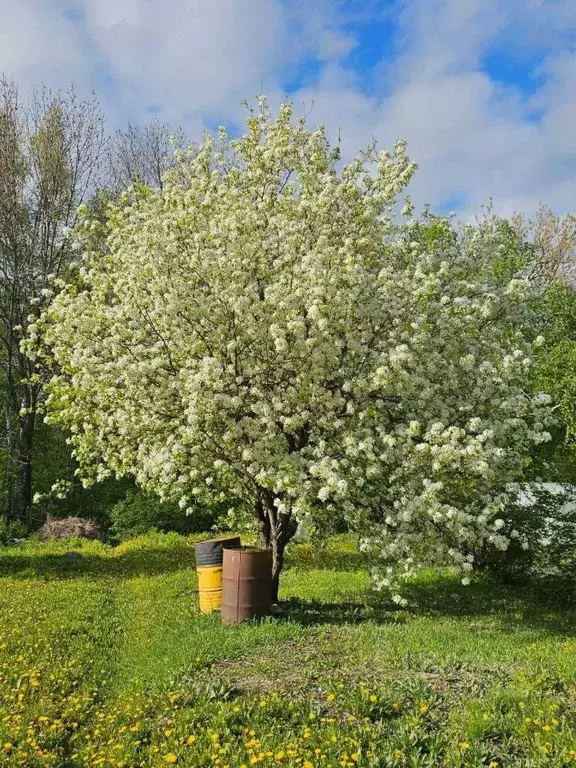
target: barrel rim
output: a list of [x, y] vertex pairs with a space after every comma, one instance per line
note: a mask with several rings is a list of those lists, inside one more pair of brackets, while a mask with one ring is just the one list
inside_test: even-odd
[[263, 547], [257, 547], [249, 545], [241, 545], [237, 547], [229, 547], [225, 549], [236, 551], [252, 553], [259, 553], [268, 552], [266, 553], [273, 551], [269, 548]]
[[195, 542], [195, 546], [201, 545], [212, 544], [218, 544], [230, 541], [239, 541], [241, 540], [239, 535], [235, 536], [229, 536], [207, 539], [203, 539], [199, 541]]

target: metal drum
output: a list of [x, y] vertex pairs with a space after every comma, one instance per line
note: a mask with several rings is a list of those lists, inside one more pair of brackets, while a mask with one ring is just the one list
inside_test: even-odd
[[270, 613], [271, 605], [271, 588], [272, 554], [271, 550], [252, 547], [242, 547], [234, 549], [225, 549], [223, 555], [223, 575], [221, 613], [222, 624], [229, 624], [236, 623], [246, 620], [264, 616]]
[[208, 540], [200, 542], [195, 545], [196, 564], [198, 579], [200, 612], [207, 613], [219, 610], [221, 605], [222, 591], [223, 553], [226, 547], [241, 547], [240, 536]]

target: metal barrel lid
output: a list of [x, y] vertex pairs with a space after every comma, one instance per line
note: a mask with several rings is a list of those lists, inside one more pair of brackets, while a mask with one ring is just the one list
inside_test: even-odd
[[241, 546], [240, 537], [237, 536], [233, 537], [227, 537], [202, 541], [195, 544], [196, 565], [200, 567], [209, 566], [222, 565], [223, 559], [223, 550], [226, 548], [235, 548]]

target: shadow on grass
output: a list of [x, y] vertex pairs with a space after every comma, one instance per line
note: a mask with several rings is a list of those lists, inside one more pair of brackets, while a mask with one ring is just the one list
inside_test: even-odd
[[444, 616], [468, 618], [494, 616], [500, 618], [504, 625], [515, 629], [523, 626], [543, 630], [554, 635], [576, 636], [576, 587], [573, 581], [565, 579], [534, 580], [521, 583], [508, 584], [486, 577], [481, 577], [468, 587], [452, 580], [441, 579], [412, 583], [407, 591], [407, 595], [413, 607], [410, 612], [422, 615]]
[[324, 602], [313, 600], [306, 600], [293, 597], [281, 602], [285, 613], [280, 619], [298, 623], [304, 626], [312, 626], [322, 624], [342, 625], [369, 622], [380, 624], [406, 623], [406, 617], [397, 615], [391, 606], [384, 607], [369, 601], [363, 603], [347, 601], [335, 602]]
[[293, 597], [283, 601], [284, 619], [296, 622], [303, 626], [357, 624], [368, 622], [382, 625], [403, 624], [418, 616], [432, 616], [467, 620], [495, 618], [502, 632], [535, 629], [553, 636], [576, 637], [576, 589], [572, 582], [559, 581], [506, 585], [483, 577], [469, 586], [462, 586], [455, 578], [440, 577], [411, 584], [405, 591], [410, 606], [402, 608], [376, 594], [368, 594], [366, 600], [361, 602], [343, 600], [339, 602], [324, 602]]
[[576, 587], [573, 581], [567, 579], [531, 580], [519, 581], [507, 584], [495, 579], [481, 575], [470, 586], [463, 586], [453, 577], [443, 577], [424, 579], [411, 583], [406, 591], [409, 599], [425, 612], [455, 615], [465, 615], [498, 613], [504, 611], [517, 611], [527, 607], [546, 610], [552, 609], [576, 612], [574, 600], [576, 596]]
[[42, 553], [24, 554], [11, 552], [5, 556], [0, 549], [0, 577], [8, 577], [14, 579], [28, 579], [33, 578], [49, 580], [67, 579], [80, 577], [89, 579], [114, 577], [119, 579], [140, 576], [150, 576], [179, 571], [188, 568], [195, 568], [194, 550], [190, 545], [184, 545], [167, 548], [141, 548], [127, 551], [122, 554], [101, 555], [91, 552], [84, 552], [69, 548], [73, 554]]

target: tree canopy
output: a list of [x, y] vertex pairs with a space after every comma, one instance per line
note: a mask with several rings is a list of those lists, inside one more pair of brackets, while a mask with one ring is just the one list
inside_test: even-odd
[[447, 558], [465, 573], [473, 568], [474, 548], [488, 541], [503, 549], [508, 544], [501, 531], [506, 482], [523, 474], [530, 445], [547, 440], [548, 398], [525, 391], [526, 373], [533, 361], [532, 345], [522, 329], [529, 281], [497, 274], [494, 226], [466, 229], [459, 237], [442, 218], [427, 235], [409, 215], [402, 226], [394, 225], [393, 207], [416, 169], [400, 140], [390, 153], [370, 147], [343, 168], [322, 127], [311, 131], [286, 103], [274, 120], [264, 98], [249, 116], [245, 136], [230, 139], [223, 129], [178, 156], [177, 165], [166, 172], [161, 190], [136, 184], [97, 221], [87, 215], [76, 236], [83, 260], [72, 279], [54, 281], [58, 294], [30, 331], [29, 352], [51, 367], [45, 418], [66, 428], [85, 483], [111, 475], [133, 475], [139, 484], [193, 513], [196, 504], [218, 500], [252, 510], [265, 543], [273, 549], [276, 586], [293, 518], [320, 524], [330, 515], [343, 514], [375, 557], [377, 584], [393, 587], [397, 567], [406, 576], [422, 563]]

